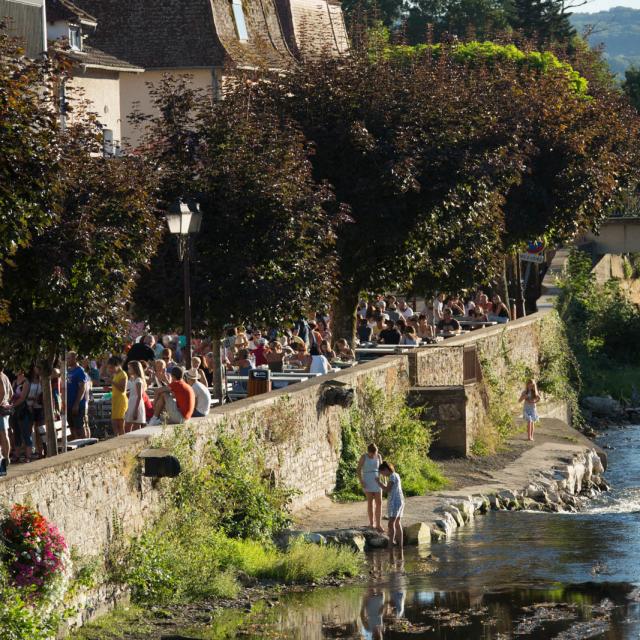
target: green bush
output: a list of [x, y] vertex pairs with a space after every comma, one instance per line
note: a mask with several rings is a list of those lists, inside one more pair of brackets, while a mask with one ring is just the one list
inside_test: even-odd
[[258, 578], [268, 577], [289, 582], [309, 580], [319, 581], [331, 576], [353, 575], [359, 568], [357, 557], [349, 551], [298, 543], [286, 551], [278, 551], [271, 538], [291, 523], [288, 508], [292, 492], [272, 485], [264, 476], [265, 470], [257, 444], [221, 434], [215, 442], [210, 442], [196, 454], [192, 430], [179, 426], [165, 444], [180, 458], [182, 471], [169, 487], [169, 508], [155, 525], [128, 545], [116, 523], [114, 529], [115, 535], [107, 563], [113, 580], [130, 586], [134, 602], [161, 604], [193, 602], [222, 597], [233, 597], [240, 591], [237, 577], [240, 572]]
[[45, 614], [33, 603], [28, 591], [10, 586], [5, 568], [0, 563], [0, 637], [4, 640], [47, 640], [54, 635], [57, 617]]
[[567, 342], [578, 363], [572, 370], [572, 383], [581, 389], [582, 395], [599, 395], [609, 393], [618, 397], [630, 397], [634, 389], [640, 382], [640, 369], [636, 368], [640, 356], [640, 310], [627, 299], [617, 280], [611, 280], [604, 284], [597, 283], [591, 271], [592, 265], [590, 255], [575, 249], [570, 255], [565, 275], [559, 283], [561, 292], [557, 305], [558, 311], [567, 329]]
[[203, 514], [207, 515], [215, 529], [220, 529], [230, 537], [268, 540], [276, 533], [288, 526], [291, 521], [288, 510], [293, 491], [272, 486], [264, 476], [265, 472], [259, 449], [254, 442], [222, 435], [207, 444], [197, 461], [193, 454], [193, 437], [190, 430], [184, 428], [177, 431], [174, 447], [181, 462], [182, 472], [172, 485], [172, 504], [179, 510], [182, 520], [188, 522], [192, 517], [197, 520]]
[[358, 393], [357, 401], [342, 422], [342, 446], [334, 498], [341, 501], [360, 500], [364, 497], [357, 474], [357, 465], [369, 442], [375, 442], [383, 457], [391, 461], [402, 478], [405, 495], [424, 495], [427, 491], [440, 488], [447, 483], [439, 468], [428, 456], [431, 440], [431, 426], [421, 418], [421, 410], [407, 406], [405, 394], [399, 392], [388, 396], [368, 382], [362, 391]]

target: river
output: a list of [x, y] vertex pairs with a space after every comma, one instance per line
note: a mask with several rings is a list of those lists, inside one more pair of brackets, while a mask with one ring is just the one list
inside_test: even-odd
[[[244, 610], [231, 609], [201, 614], [210, 621], [161, 638], [223, 640], [272, 638], [310, 640], [351, 639], [356, 640], [401, 640], [421, 638], [427, 640], [581, 640], [585, 639], [628, 640], [640, 638], [640, 425], [606, 431], [597, 440], [610, 456], [606, 478], [613, 487], [578, 514], [556, 514], [521, 512], [490, 512], [457, 531], [450, 540], [424, 548], [385, 550], [367, 555], [368, 580], [363, 584], [310, 589], [274, 596]], [[128, 637], [151, 637], [143, 633]]]
[[383, 551], [368, 556], [369, 580], [365, 586], [335, 587], [284, 596], [252, 615], [250, 624], [241, 623], [236, 631], [213, 633], [211, 637], [330, 639], [355, 639], [504, 640], [508, 638], [574, 640], [587, 638], [617, 640], [640, 638], [640, 438], [640, 426], [608, 430], [597, 441], [609, 451], [608, 481], [614, 487], [579, 514], [555, 514], [516, 512], [495, 512], [476, 518], [475, 523], [459, 530], [450, 540], [427, 549], [406, 549], [402, 558], [399, 551]]

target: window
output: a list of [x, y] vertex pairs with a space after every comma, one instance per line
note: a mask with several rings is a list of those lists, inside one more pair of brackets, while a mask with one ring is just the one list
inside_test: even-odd
[[248, 41], [248, 33], [243, 9], [241, 0], [232, 0], [232, 7], [234, 19], [239, 40], [244, 41]]
[[81, 31], [79, 26], [69, 26], [69, 44], [71, 49], [79, 51], [82, 50], [82, 44]]

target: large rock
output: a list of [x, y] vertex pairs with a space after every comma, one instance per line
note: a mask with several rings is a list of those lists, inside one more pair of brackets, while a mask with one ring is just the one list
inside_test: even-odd
[[582, 403], [585, 408], [592, 413], [593, 416], [608, 418], [614, 418], [623, 415], [623, 409], [619, 402], [614, 399], [610, 396], [590, 396], [583, 399]]
[[430, 527], [431, 538], [431, 542], [441, 542], [447, 539], [446, 532], [442, 529], [434, 525]]
[[435, 525], [444, 532], [447, 538], [450, 537], [457, 528], [457, 523], [451, 513], [447, 512], [442, 513], [442, 517], [435, 521]]
[[404, 535], [404, 545], [425, 545], [431, 543], [431, 529], [425, 522], [419, 522], [414, 524], [404, 527], [403, 531]]
[[447, 504], [439, 507], [435, 509], [435, 513], [442, 514], [440, 515], [448, 514], [454, 519], [456, 527], [460, 527], [464, 525], [464, 519], [459, 509], [455, 506]]

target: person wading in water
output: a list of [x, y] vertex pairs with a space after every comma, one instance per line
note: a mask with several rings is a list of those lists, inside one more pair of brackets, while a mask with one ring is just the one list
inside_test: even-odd
[[381, 520], [382, 491], [378, 483], [378, 470], [381, 463], [382, 459], [375, 444], [371, 443], [368, 447], [367, 452], [361, 456], [358, 464], [357, 471], [358, 477], [367, 499], [367, 505], [369, 521], [369, 526], [381, 532], [383, 531]]

